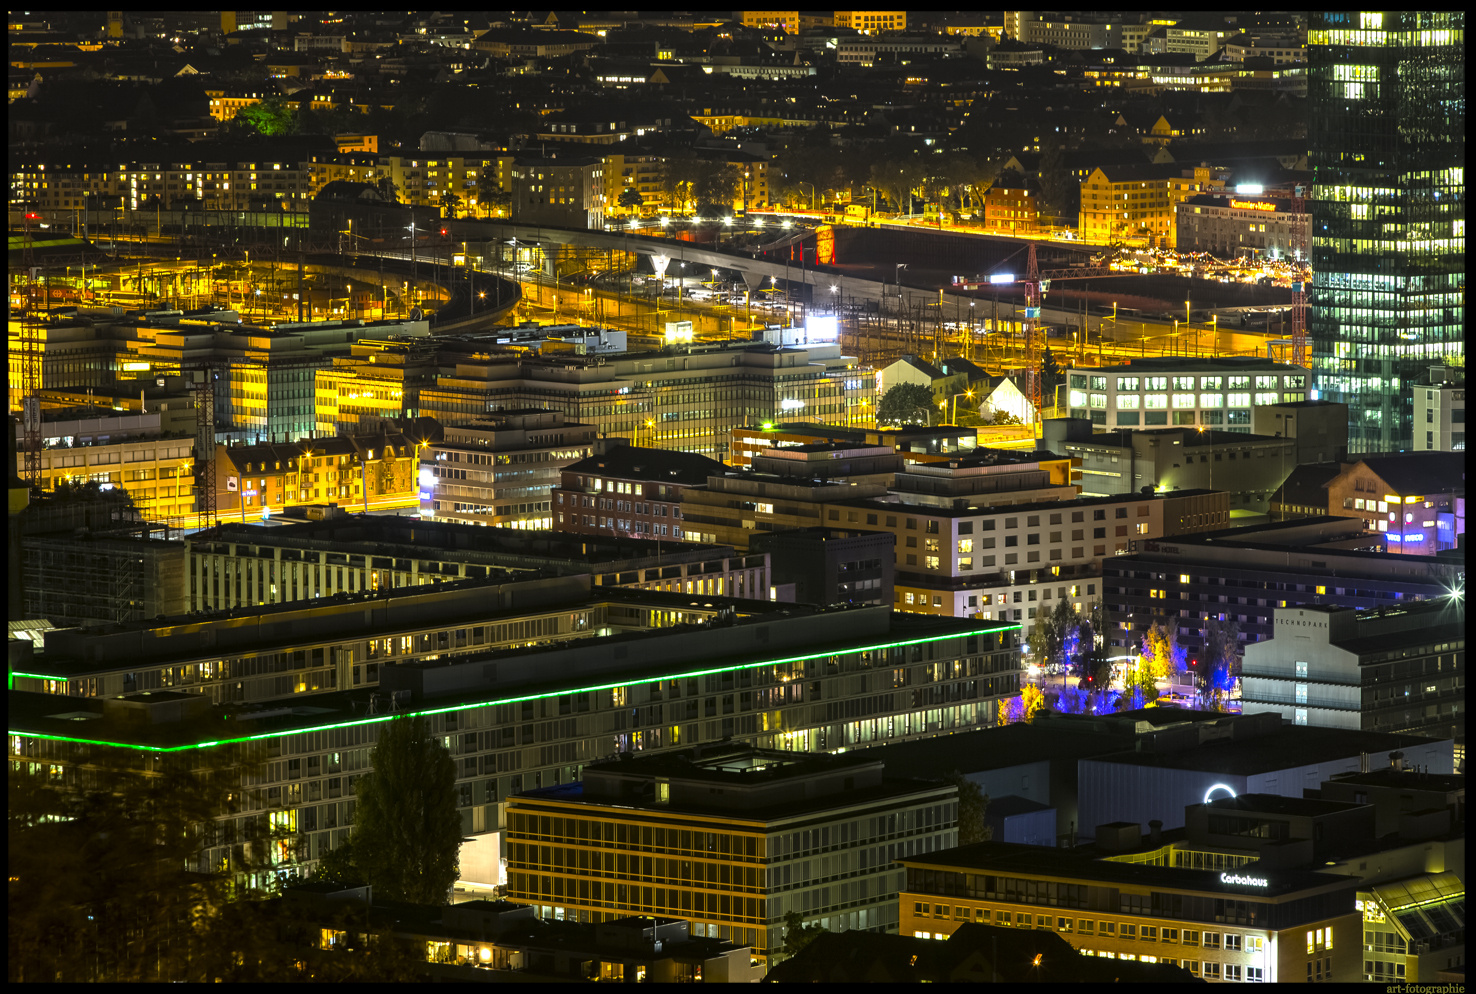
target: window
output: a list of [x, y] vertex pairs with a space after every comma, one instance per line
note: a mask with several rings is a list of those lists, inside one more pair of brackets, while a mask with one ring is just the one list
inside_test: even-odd
[[1230, 934], [1226, 933], [1224, 937], [1224, 950], [1238, 952], [1242, 950], [1242, 936], [1235, 934]]

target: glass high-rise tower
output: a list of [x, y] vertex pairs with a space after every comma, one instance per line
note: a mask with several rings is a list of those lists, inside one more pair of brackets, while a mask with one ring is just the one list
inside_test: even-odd
[[1308, 320], [1314, 383], [1321, 399], [1346, 403], [1350, 410], [1349, 452], [1408, 450], [1414, 429], [1411, 384], [1431, 365], [1464, 351], [1464, 12], [1379, 12], [1312, 12], [1308, 40], [1309, 164], [1313, 174], [1311, 246], [1313, 273]]

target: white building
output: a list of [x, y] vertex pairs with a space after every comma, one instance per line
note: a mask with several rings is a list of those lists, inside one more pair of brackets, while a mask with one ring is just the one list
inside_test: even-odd
[[1296, 724], [1464, 740], [1464, 611], [1445, 598], [1367, 612], [1328, 606], [1279, 607], [1275, 613], [1273, 638], [1246, 644], [1242, 668], [1243, 714], [1271, 711]]
[[1429, 369], [1428, 383], [1413, 385], [1414, 413], [1414, 429], [1413, 450], [1418, 451], [1465, 451], [1465, 431], [1464, 370], [1452, 367], [1436, 366]]
[[1095, 427], [1122, 428], [1177, 426], [1200, 426], [1242, 433], [1251, 433], [1252, 407], [1308, 400], [1308, 374], [1306, 368], [1255, 357], [1199, 358], [1150, 357], [1115, 366], [1082, 368], [1070, 367], [1067, 380], [1069, 417], [1089, 419]]

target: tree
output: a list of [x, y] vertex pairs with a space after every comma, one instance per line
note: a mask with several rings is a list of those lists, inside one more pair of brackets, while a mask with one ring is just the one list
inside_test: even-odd
[[285, 99], [277, 94], [263, 99], [260, 103], [242, 108], [231, 121], [230, 130], [240, 133], [255, 133], [267, 136], [291, 135], [297, 132], [298, 124], [295, 115], [287, 109]]
[[390, 177], [384, 176], [376, 180], [374, 184], [375, 188], [385, 200], [391, 203], [399, 203], [399, 188]]
[[[218, 818], [233, 811], [240, 782], [260, 768], [256, 747], [235, 743], [204, 750], [154, 753], [143, 763], [135, 752], [101, 747], [78, 753], [71, 762], [31, 770], [14, 766], [8, 773], [8, 834], [10, 881], [9, 977], [13, 981], [201, 982], [238, 972], [234, 952], [250, 939], [234, 933], [233, 924], [246, 909], [227, 910], [233, 897], [244, 898], [236, 876], [265, 869], [262, 858], [274, 847], [254, 827], [235, 837], [234, 854], [221, 866], [205, 866], [205, 850], [220, 843]], [[262, 974], [258, 956], [241, 963]], [[209, 731], [223, 735], [218, 718]]]
[[445, 904], [458, 872], [458, 857], [463, 831], [455, 790], [455, 763], [445, 748], [431, 734], [424, 716], [397, 718], [385, 725], [371, 756], [372, 771], [354, 782], [358, 804], [354, 831], [355, 863], [370, 884], [388, 899], [424, 904]]
[[1234, 619], [1222, 620], [1220, 616], [1212, 616], [1206, 624], [1204, 649], [1198, 667], [1197, 687], [1200, 696], [1213, 710], [1223, 710], [1240, 672], [1241, 651], [1238, 624]]
[[353, 843], [351, 838], [323, 855], [312, 877], [315, 881], [331, 883], [343, 887], [354, 887], [364, 885], [364, 878], [356, 863]]
[[453, 219], [457, 217], [458, 213], [461, 208], [463, 201], [461, 196], [451, 191], [445, 191], [438, 196], [438, 205], [443, 212], [443, 216]]
[[1106, 646], [1093, 644], [1085, 650], [1080, 663], [1081, 675], [1080, 680], [1083, 687], [1089, 690], [1102, 690], [1109, 687], [1111, 680], [1111, 663]]
[[644, 199], [638, 190], [630, 188], [623, 191], [617, 199], [617, 204], [621, 207], [631, 211], [638, 211], [644, 206]]
[[796, 955], [815, 939], [826, 931], [821, 925], [806, 926], [799, 912], [791, 910], [784, 915], [785, 934], [783, 950], [787, 957]]
[[477, 176], [477, 190], [478, 206], [487, 213], [505, 215], [510, 208], [511, 195], [501, 187], [496, 164], [486, 164]]
[[992, 840], [992, 828], [986, 821], [989, 798], [976, 783], [963, 776], [961, 772], [954, 770], [944, 780], [956, 786], [958, 793], [958, 842], [959, 846]]
[[1041, 646], [1044, 651], [1039, 661], [1047, 665], [1065, 664], [1064, 651], [1079, 622], [1079, 616], [1069, 600], [1063, 598], [1058, 600], [1051, 611], [1037, 619], [1036, 631], [1041, 633]]
[[1064, 382], [1065, 377], [1048, 344], [1044, 351], [1041, 368], [1042, 400], [1043, 405], [1047, 407], [1054, 407], [1057, 387]]
[[887, 389], [878, 402], [876, 419], [878, 425], [919, 424], [929, 424], [934, 410], [933, 393], [927, 386], [913, 383], [899, 383]]
[[1036, 714], [1046, 706], [1045, 695], [1039, 687], [1033, 684], [1026, 684], [1016, 697], [1003, 699], [998, 702], [998, 726], [1022, 722], [1032, 722]]

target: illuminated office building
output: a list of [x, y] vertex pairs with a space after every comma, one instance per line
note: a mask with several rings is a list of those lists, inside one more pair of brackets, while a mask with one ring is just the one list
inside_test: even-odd
[[640, 913], [688, 919], [698, 934], [751, 946], [756, 964], [781, 947], [785, 936], [784, 916], [792, 911], [828, 930], [895, 931], [896, 895], [904, 879], [893, 859], [942, 851], [957, 844], [957, 798], [953, 783], [886, 778], [881, 760], [863, 755], [818, 756], [749, 748], [740, 744], [587, 766], [582, 781], [521, 794], [511, 799], [508, 812], [508, 899], [537, 907], [540, 917], [602, 922]]
[[1309, 37], [1309, 164], [1313, 172], [1311, 245], [1313, 276], [1308, 317], [1314, 384], [1319, 398], [1347, 403], [1350, 410], [1349, 452], [1408, 450], [1414, 433], [1411, 384], [1444, 356], [1462, 353], [1464, 317], [1464, 12], [1336, 12], [1314, 12]]

